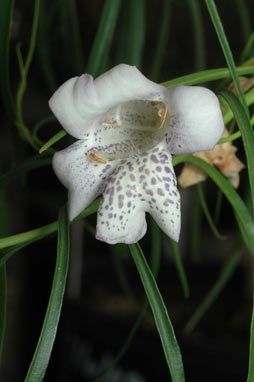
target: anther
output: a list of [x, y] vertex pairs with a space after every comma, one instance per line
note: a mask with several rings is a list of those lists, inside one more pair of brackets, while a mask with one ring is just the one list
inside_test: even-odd
[[159, 110], [158, 113], [159, 117], [161, 118], [159, 128], [163, 128], [162, 127], [164, 124], [167, 113], [167, 105], [165, 105], [164, 108]]
[[89, 154], [89, 158], [93, 161], [100, 164], [105, 164], [108, 162], [102, 158], [103, 157], [98, 156], [98, 152], [94, 152]]
[[115, 120], [111, 122], [103, 122], [102, 125], [105, 126], [113, 126], [118, 124], [118, 122], [119, 121]]
[[160, 103], [155, 101], [150, 101], [150, 105], [153, 107], [157, 105], [158, 104]]

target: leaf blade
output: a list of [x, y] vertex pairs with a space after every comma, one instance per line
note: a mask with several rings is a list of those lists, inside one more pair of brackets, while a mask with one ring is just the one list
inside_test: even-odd
[[229, 105], [232, 110], [241, 133], [247, 162], [248, 173], [252, 199], [253, 210], [254, 212], [254, 175], [253, 177], [254, 171], [254, 133], [250, 121], [243, 108], [239, 100], [235, 94], [228, 89], [224, 89], [219, 92]]
[[242, 104], [247, 115], [249, 114], [248, 109], [244, 95], [241, 87], [236, 69], [234, 59], [224, 30], [223, 25], [220, 19], [214, 0], [205, 0], [212, 21], [220, 43], [222, 50], [233, 80], [237, 91]]
[[130, 244], [129, 247], [130, 251], [137, 268], [153, 313], [155, 321], [161, 340], [165, 356], [171, 375], [173, 382], [185, 382], [184, 371], [180, 350], [174, 333], [173, 327], [170, 320], [164, 303], [155, 280], [138, 243], [135, 244]]
[[95, 78], [102, 72], [104, 68], [102, 66], [105, 61], [109, 51], [110, 45], [112, 41], [115, 28], [121, 4], [121, 0], [106, 0], [102, 16], [89, 57], [86, 70], [88, 74], [92, 74]]
[[236, 215], [237, 221], [241, 231], [244, 241], [250, 252], [253, 254], [254, 248], [254, 226], [253, 221], [246, 206], [241, 198], [236, 191], [232, 186], [228, 180], [216, 169], [212, 166], [203, 160], [192, 155], [188, 154], [188, 155], [175, 156], [173, 159], [173, 164], [175, 165], [187, 162], [191, 163], [200, 168], [210, 176], [210, 177], [217, 185], [222, 191], [230, 203], [234, 210]]
[[[169, 81], [163, 82], [162, 85], [168, 88], [172, 88], [179, 85], [196, 85], [202, 83], [218, 80], [220, 79], [231, 78], [231, 74], [229, 68], [220, 68], [218, 69], [211, 69], [190, 74], [173, 79]], [[236, 67], [236, 71], [238, 75], [254, 74], [254, 65], [252, 66], [248, 66]]]
[[10, 80], [9, 71], [9, 57], [10, 35], [10, 29], [11, 25], [14, 6], [15, 0], [0, 0], [0, 7], [1, 10], [0, 15], [0, 31], [1, 29], [0, 38], [0, 84], [2, 99], [7, 115], [10, 120], [14, 120], [14, 104], [11, 92]]
[[59, 214], [58, 236], [57, 253], [57, 257], [55, 270], [52, 288], [46, 314], [38, 343], [31, 363], [26, 377], [24, 382], [39, 382], [43, 381], [49, 361], [55, 339], [59, 321], [63, 300], [68, 269], [69, 259], [69, 249], [70, 245], [69, 234], [69, 223], [66, 208], [61, 208]]

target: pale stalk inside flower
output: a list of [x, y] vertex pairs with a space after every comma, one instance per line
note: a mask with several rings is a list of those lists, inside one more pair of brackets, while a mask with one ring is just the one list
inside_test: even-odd
[[118, 130], [117, 133], [123, 130], [135, 131], [139, 132], [139, 138], [136, 137], [136, 141], [131, 139], [125, 143], [126, 147], [125, 150], [118, 149], [114, 146], [112, 147], [112, 151], [104, 147], [98, 148], [89, 154], [90, 159], [95, 162], [101, 164], [106, 164], [108, 160], [125, 159], [129, 157], [141, 155], [142, 153], [155, 147], [164, 137], [170, 126], [170, 119], [167, 113], [167, 105], [161, 102], [137, 100], [123, 103], [111, 109], [101, 118], [103, 121], [102, 126], [106, 128], [114, 128]]

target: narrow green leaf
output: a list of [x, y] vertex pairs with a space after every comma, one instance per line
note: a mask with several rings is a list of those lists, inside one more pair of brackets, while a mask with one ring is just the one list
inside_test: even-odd
[[5, 333], [6, 322], [7, 302], [7, 282], [6, 269], [6, 265], [4, 264], [0, 266], [0, 361], [2, 357], [3, 347], [3, 345]]
[[228, 238], [227, 237], [220, 234], [213, 220], [207, 205], [204, 194], [203, 190], [202, 185], [203, 184], [199, 183], [197, 184], [197, 188], [201, 204], [204, 214], [209, 225], [211, 230], [215, 236], [216, 237], [220, 240], [224, 240]]
[[[169, 81], [163, 82], [162, 85], [168, 88], [172, 88], [179, 85], [196, 85], [202, 83], [218, 80], [220, 79], [231, 78], [231, 71], [227, 68], [221, 68], [217, 69], [212, 69], [186, 75]], [[238, 75], [243, 75], [254, 74], [254, 65], [250, 66], [236, 67], [236, 71]]]
[[248, 8], [245, 0], [235, 0], [236, 8], [237, 8], [237, 12], [239, 16], [241, 24], [241, 28], [240, 29], [242, 33], [243, 41], [245, 43], [246, 43], [252, 31], [251, 19], [250, 17], [251, 13]]
[[206, 296], [187, 323], [184, 329], [185, 334], [189, 334], [195, 328], [201, 319], [205, 314], [211, 306], [226, 285], [236, 268], [241, 258], [241, 251], [239, 250], [231, 256], [226, 262], [221, 270], [217, 280]]
[[155, 221], [151, 218], [148, 220], [150, 221], [151, 233], [151, 269], [153, 274], [155, 278], [157, 278], [159, 270], [161, 257], [161, 250], [162, 246], [161, 233], [160, 229]]
[[[1, 264], [0, 267], [0, 362], [2, 357], [4, 340], [5, 336], [5, 332], [7, 317], [7, 279], [6, 264]], [[0, 225], [0, 238], [7, 235], [10, 230], [10, 210], [8, 201], [7, 194], [4, 189], [0, 186], [0, 210], [1, 214]]]
[[187, 277], [184, 268], [178, 244], [173, 240], [169, 238], [169, 244], [171, 248], [175, 264], [179, 279], [181, 283], [183, 290], [185, 299], [189, 297], [189, 287]]
[[181, 382], [185, 381], [184, 374], [184, 370], [180, 351], [171, 322], [168, 315], [165, 305], [155, 280], [142, 251], [138, 243], [136, 244], [130, 244], [129, 247], [130, 251], [137, 268], [153, 313], [158, 332], [160, 336], [165, 356], [171, 375], [173, 382]]
[[58, 228], [57, 257], [53, 283], [49, 301], [42, 329], [38, 343], [31, 363], [26, 377], [24, 382], [42, 382], [47, 369], [54, 343], [58, 326], [63, 300], [68, 269], [69, 259], [69, 226], [67, 212], [67, 208], [62, 208], [59, 213]]
[[145, 38], [146, 24], [145, 26], [146, 17], [145, 13], [146, 9], [146, 4], [145, 0], [128, 0], [125, 4], [126, 7], [125, 10], [128, 24], [127, 25], [128, 28], [124, 37], [124, 41], [126, 53], [127, 64], [134, 65], [141, 69], [142, 63], [143, 50], [144, 46]]
[[242, 63], [251, 57], [254, 49], [254, 32], [252, 32], [249, 37], [243, 50], [240, 57], [239, 62]]
[[254, 357], [254, 287], [253, 290], [253, 303], [252, 314], [250, 332], [250, 336], [249, 355], [249, 360], [248, 373], [247, 382], [253, 382], [254, 380], [254, 361], [253, 363]]
[[254, 248], [254, 226], [253, 221], [245, 204], [239, 195], [227, 179], [215, 168], [201, 159], [191, 155], [182, 155], [180, 156], [175, 156], [173, 159], [173, 164], [176, 165], [182, 163], [189, 162], [200, 168], [209, 175], [225, 195], [228, 200], [233, 208], [236, 215], [237, 221], [244, 240], [246, 245], [251, 253], [253, 254]]
[[32, 131], [33, 138], [40, 142], [41, 142], [38, 137], [38, 133], [41, 128], [46, 125], [52, 122], [54, 122], [56, 121], [56, 117], [52, 115], [50, 115], [38, 121], [33, 128], [33, 133]]
[[242, 104], [247, 115], [249, 114], [244, 95], [240, 84], [233, 57], [224, 29], [217, 10], [214, 0], [205, 0], [212, 21], [216, 32], [227, 63], [229, 69], [237, 91]]
[[[58, 228], [58, 220], [49, 224], [36, 229], [31, 230], [26, 232], [10, 236], [0, 239], [0, 249], [11, 247], [15, 245], [22, 244], [38, 240], [56, 232]], [[100, 198], [98, 198], [77, 217], [73, 221], [77, 221], [82, 219], [94, 213], [98, 210], [100, 202]]]
[[65, 130], [61, 130], [51, 138], [40, 148], [39, 153], [41, 154], [53, 145], [58, 141], [64, 137], [67, 133]]
[[11, 92], [10, 80], [9, 71], [9, 58], [10, 36], [10, 32], [12, 21], [13, 12], [14, 6], [14, 0], [0, 0], [0, 55], [0, 85], [2, 102], [9, 119], [9, 120], [13, 121], [15, 117], [14, 114], [14, 104]]
[[121, 4], [121, 0], [106, 0], [105, 3], [103, 13], [101, 19], [91, 51], [89, 57], [86, 72], [91, 74], [96, 78], [103, 70], [102, 64], [104, 63], [108, 54], [113, 37], [116, 24]]
[[228, 89], [223, 89], [220, 93], [222, 97], [226, 100], [234, 114], [235, 118], [242, 136], [245, 153], [247, 162], [247, 166], [249, 175], [249, 179], [250, 185], [253, 210], [254, 212], [254, 133], [249, 119], [246, 114], [244, 109], [236, 95]]
[[82, 74], [82, 73], [84, 66], [84, 59], [82, 41], [80, 31], [79, 18], [77, 6], [77, 0], [70, 0], [72, 1], [68, 1], [68, 12], [70, 16], [71, 22], [72, 33], [72, 37], [74, 57], [74, 65], [78, 74]]
[[127, 254], [129, 258], [129, 252], [128, 247], [124, 244], [121, 243], [113, 245], [110, 246], [110, 250], [112, 254], [113, 261], [115, 269], [115, 272], [122, 290], [127, 297], [132, 301], [136, 301], [136, 297], [134, 292], [126, 270], [125, 267], [126, 254]]
[[51, 2], [49, 8], [49, 3], [43, 2], [42, 1], [40, 9], [40, 19], [38, 31], [38, 42], [37, 46], [38, 62], [40, 66], [42, 73], [44, 76], [44, 80], [48, 86], [49, 92], [51, 94], [56, 90], [58, 83], [57, 84], [56, 74], [53, 67], [52, 61], [53, 55], [51, 50], [53, 44], [49, 44], [50, 36], [51, 32], [50, 27], [52, 25], [54, 10], [57, 6], [57, 2]]
[[170, 24], [171, 24], [171, 18], [172, 0], [164, 0], [162, 7], [160, 10], [161, 14], [161, 18], [160, 22], [158, 26], [158, 35], [156, 43], [157, 44], [155, 49], [150, 77], [153, 81], [157, 81], [165, 55], [166, 50]]
[[203, 22], [201, 9], [199, 0], [188, 0], [188, 4], [190, 9], [192, 25], [192, 28], [194, 36], [194, 51], [195, 67], [196, 71], [204, 70], [206, 66], [206, 57], [205, 52], [206, 48], [205, 39], [205, 34]]
[[17, 126], [18, 128], [22, 128], [23, 123], [22, 104], [23, 96], [25, 92], [27, 84], [27, 77], [28, 73], [33, 57], [35, 49], [36, 40], [37, 32], [39, 17], [40, 4], [40, 0], [35, 0], [34, 5], [34, 11], [32, 28], [29, 46], [28, 48], [28, 52], [25, 60], [24, 61], [23, 68], [20, 74], [21, 74], [21, 79], [17, 90], [16, 101], [17, 122]]
[[192, 210], [191, 208], [192, 223], [190, 226], [190, 248], [191, 258], [194, 262], [198, 262], [200, 259], [200, 240], [202, 233], [202, 228], [201, 224], [202, 218], [202, 213], [200, 200], [198, 194], [196, 187], [195, 187], [194, 191], [194, 195], [192, 199]]

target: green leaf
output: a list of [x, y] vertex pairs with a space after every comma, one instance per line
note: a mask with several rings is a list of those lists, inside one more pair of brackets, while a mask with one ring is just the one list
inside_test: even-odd
[[253, 382], [254, 380], [254, 361], [253, 363], [254, 357], [254, 287], [253, 289], [253, 306], [251, 322], [250, 335], [249, 355], [249, 360], [248, 375], [247, 382]]
[[33, 128], [32, 136], [37, 142], [41, 144], [41, 140], [38, 137], [38, 133], [41, 128], [46, 125], [52, 122], [54, 122], [56, 121], [56, 117], [52, 115], [50, 115], [38, 121]]
[[246, 43], [252, 31], [251, 18], [251, 13], [246, 5], [246, 4], [245, 0], [235, 0], [236, 8], [237, 8], [237, 12], [239, 16], [241, 24], [241, 30], [243, 39], [243, 43]]
[[220, 234], [213, 220], [207, 205], [204, 194], [203, 190], [202, 185], [201, 183], [198, 183], [197, 186], [199, 197], [204, 214], [209, 225], [211, 230], [217, 239], [218, 238], [219, 240], [223, 240], [227, 239], [227, 237]]
[[57, 253], [56, 265], [55, 270], [52, 288], [46, 314], [38, 343], [31, 363], [26, 377], [24, 382], [39, 382], [43, 381], [50, 358], [55, 339], [61, 312], [65, 288], [68, 269], [69, 259], [69, 226], [67, 212], [66, 208], [61, 208], [59, 214]]
[[79, 75], [82, 74], [82, 71], [84, 67], [84, 59], [82, 41], [80, 31], [80, 18], [78, 13], [77, 4], [77, 0], [70, 0], [72, 1], [68, 1], [68, 13], [70, 16], [72, 34], [72, 38], [74, 61], [75, 66], [76, 70]]
[[57, 82], [56, 75], [54, 70], [52, 61], [53, 57], [52, 51], [53, 45], [48, 43], [51, 36], [51, 32], [50, 27], [52, 24], [52, 17], [54, 13], [52, 9], [57, 6], [57, 2], [51, 2], [49, 8], [49, 3], [44, 2], [41, 3], [40, 12], [40, 21], [38, 31], [38, 36], [37, 40], [38, 42], [37, 46], [38, 64], [40, 65], [41, 71], [50, 93], [51, 95], [56, 89], [58, 84]]
[[[31, 230], [26, 232], [10, 236], [0, 239], [0, 249], [11, 247], [17, 245], [25, 244], [28, 245], [32, 242], [36, 241], [56, 232], [58, 228], [58, 220], [49, 224], [36, 229]], [[98, 198], [77, 217], [73, 221], [77, 221], [82, 219], [94, 213], [98, 210], [100, 202], [100, 198]]]
[[161, 232], [159, 227], [152, 217], [150, 217], [149, 222], [150, 220], [151, 234], [151, 269], [153, 274], [155, 278], [157, 278], [159, 270], [161, 259], [161, 249], [162, 247]]
[[[25, 92], [27, 84], [27, 77], [29, 70], [34, 54], [35, 49], [37, 32], [39, 17], [40, 4], [40, 0], [35, 0], [34, 5], [34, 11], [32, 28], [29, 46], [27, 55], [25, 60], [20, 72], [21, 76], [21, 79], [17, 90], [16, 99], [17, 126], [21, 131], [23, 123], [22, 104], [23, 96]], [[21, 57], [21, 54], [17, 57]]]
[[189, 287], [188, 282], [184, 268], [181, 256], [179, 249], [178, 243], [177, 243], [173, 240], [169, 238], [168, 237], [170, 247], [172, 252], [175, 265], [178, 275], [180, 281], [183, 289], [185, 299], [189, 297]]
[[201, 159], [191, 155], [183, 155], [179, 156], [175, 156], [173, 159], [173, 164], [176, 165], [180, 163], [188, 162], [200, 168], [209, 175], [225, 195], [228, 200], [233, 208], [234, 212], [235, 212], [237, 221], [244, 240], [251, 254], [253, 254], [254, 248], [254, 226], [253, 221], [245, 204], [241, 198], [233, 187], [227, 179], [215, 168]]
[[250, 58], [252, 55], [254, 43], [254, 33], [253, 31], [250, 35], [242, 52], [239, 61], [241, 63]]
[[41, 154], [46, 150], [56, 143], [58, 141], [64, 137], [67, 133], [65, 130], [61, 130], [51, 138], [40, 148], [39, 153]]
[[12, 18], [14, 6], [14, 0], [0, 0], [0, 36], [0, 85], [2, 100], [5, 110], [8, 116], [9, 120], [14, 120], [14, 105], [12, 96], [11, 91], [9, 71], [9, 58], [10, 36], [10, 30], [12, 22]]
[[182, 382], [185, 380], [184, 375], [184, 370], [180, 351], [168, 313], [161, 295], [155, 280], [142, 251], [138, 243], [136, 244], [130, 244], [129, 248], [143, 284], [147, 297], [152, 310], [157, 329], [160, 336], [165, 356], [171, 375], [173, 382]]
[[[5, 335], [6, 322], [7, 310], [7, 281], [6, 264], [0, 264], [0, 362], [2, 356], [4, 339]], [[1, 213], [0, 226], [0, 238], [8, 234], [10, 230], [10, 210], [8, 201], [7, 194], [4, 189], [0, 187], [0, 209]]]
[[189, 334], [194, 329], [216, 299], [226, 285], [236, 268], [239, 263], [241, 256], [240, 250], [239, 250], [231, 256], [226, 262], [221, 270], [217, 280], [204, 299], [187, 323], [184, 329], [185, 334]]
[[[227, 78], [231, 78], [231, 71], [227, 68], [220, 68], [218, 69], [212, 69], [186, 75], [169, 81], [163, 82], [162, 85], [168, 88], [172, 88], [179, 85], [194, 85], [198, 84]], [[236, 67], [236, 71], [238, 75], [254, 74], [254, 65], [252, 66], [248, 66]]]
[[220, 95], [224, 98], [229, 105], [234, 115], [240, 131], [242, 136], [243, 142], [247, 163], [251, 193], [253, 209], [254, 209], [254, 133], [249, 119], [246, 114], [244, 109], [236, 95], [228, 89], [224, 89], [220, 91]]
[[169, 27], [171, 23], [171, 16], [172, 0], [163, 0], [163, 4], [160, 10], [160, 22], [158, 26], [158, 35], [156, 41], [156, 46], [155, 51], [153, 57], [152, 67], [150, 77], [153, 81], [157, 81], [158, 77], [160, 73], [164, 57], [164, 53], [167, 48], [167, 43], [169, 31]]
[[7, 302], [7, 282], [6, 269], [6, 265], [4, 264], [0, 266], [0, 361], [2, 356], [4, 338], [5, 332], [6, 322]]
[[216, 32], [227, 63], [229, 69], [236, 88], [238, 94], [245, 111], [248, 116], [249, 114], [248, 109], [244, 95], [240, 84], [233, 57], [227, 38], [224, 31], [223, 25], [221, 21], [214, 1], [212, 0], [205, 0], [211, 18]]
[[126, 8], [125, 9], [127, 20], [127, 30], [124, 36], [124, 45], [127, 52], [126, 55], [126, 62], [131, 65], [134, 65], [141, 69], [142, 63], [143, 50], [144, 46], [145, 38], [146, 24], [145, 26], [146, 16], [145, 12], [146, 10], [146, 4], [145, 0], [128, 0], [125, 4]]
[[192, 27], [194, 38], [194, 51], [195, 67], [196, 71], [199, 71], [206, 68], [206, 58], [205, 53], [206, 49], [205, 38], [204, 26], [203, 24], [201, 8], [199, 0], [188, 0], [187, 2], [189, 6], [191, 15]]
[[92, 74], [95, 78], [104, 71], [103, 65], [108, 55], [110, 47], [112, 41], [121, 4], [121, 0], [106, 0], [105, 3], [104, 8], [99, 27], [98, 28], [92, 48], [90, 53], [86, 70], [87, 73]]

